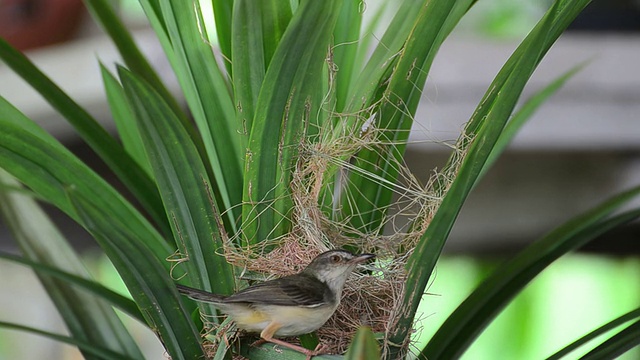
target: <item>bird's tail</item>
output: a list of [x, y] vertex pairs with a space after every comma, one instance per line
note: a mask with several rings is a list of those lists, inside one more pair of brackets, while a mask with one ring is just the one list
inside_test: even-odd
[[182, 285], [176, 283], [177, 290], [182, 294], [194, 300], [199, 301], [217, 304], [222, 302], [225, 296], [217, 295], [212, 293], [197, 289]]

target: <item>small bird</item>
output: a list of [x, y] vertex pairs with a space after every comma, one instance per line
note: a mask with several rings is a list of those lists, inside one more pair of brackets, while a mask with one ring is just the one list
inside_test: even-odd
[[339, 305], [344, 285], [348, 276], [357, 265], [375, 257], [372, 253], [356, 255], [344, 250], [330, 250], [319, 255], [300, 273], [260, 283], [246, 288], [230, 296], [223, 296], [177, 284], [178, 291], [194, 300], [210, 303], [233, 319], [238, 327], [247, 331], [258, 333], [263, 340], [293, 349], [306, 355], [308, 359], [319, 353], [275, 338], [300, 335], [310, 333], [321, 327], [331, 316]]

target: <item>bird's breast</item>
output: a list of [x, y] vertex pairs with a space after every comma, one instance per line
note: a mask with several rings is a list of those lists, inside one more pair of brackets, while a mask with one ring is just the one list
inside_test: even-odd
[[264, 305], [260, 307], [260, 311], [265, 313], [272, 319], [282, 326], [275, 332], [275, 336], [294, 336], [313, 332], [322, 326], [331, 316], [335, 310], [335, 306], [324, 305], [313, 307], [292, 307], [272, 305]]
[[251, 332], [260, 333], [268, 325], [273, 322], [279, 323], [280, 327], [275, 331], [274, 335], [278, 337], [294, 336], [313, 332], [322, 326], [331, 316], [335, 310], [336, 306], [328, 305], [323, 305], [315, 307], [290, 306], [270, 305], [245, 305], [235, 304], [232, 307], [227, 304], [226, 308], [221, 310], [229, 315], [235, 322], [238, 327], [244, 330]]

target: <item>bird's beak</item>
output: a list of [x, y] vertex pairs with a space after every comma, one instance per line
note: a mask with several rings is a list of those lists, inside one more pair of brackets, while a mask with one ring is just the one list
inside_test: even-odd
[[355, 264], [359, 264], [364, 262], [370, 259], [375, 258], [376, 255], [372, 254], [364, 253], [366, 254], [361, 254], [355, 257], [348, 262]]

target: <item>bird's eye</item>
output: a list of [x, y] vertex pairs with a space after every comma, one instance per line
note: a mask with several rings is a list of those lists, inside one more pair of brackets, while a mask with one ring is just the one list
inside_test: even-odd
[[338, 255], [334, 255], [330, 257], [330, 261], [333, 263], [338, 263], [340, 262], [342, 258]]

